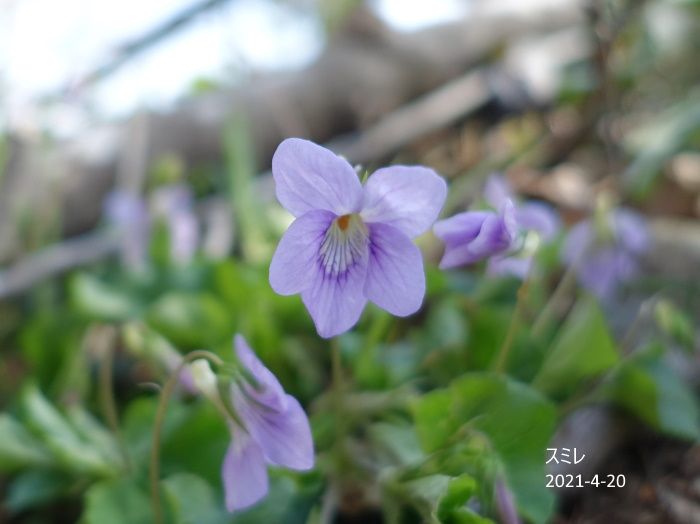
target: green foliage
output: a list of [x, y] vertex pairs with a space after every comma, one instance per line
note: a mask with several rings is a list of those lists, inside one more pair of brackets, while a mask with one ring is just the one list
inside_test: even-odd
[[605, 384], [601, 392], [602, 397], [628, 410], [650, 426], [672, 436], [693, 440], [700, 438], [700, 407], [694, 393], [663, 359], [663, 351], [653, 346], [645, 351], [620, 365], [611, 376], [609, 383]]
[[146, 314], [146, 318], [149, 325], [162, 334], [177, 346], [190, 349], [215, 346], [223, 341], [232, 334], [231, 320], [228, 312], [223, 304], [214, 296], [204, 293], [195, 295], [183, 293], [172, 292], [165, 294], [152, 305]]
[[174, 524], [217, 524], [231, 520], [222, 507], [221, 502], [210, 485], [199, 477], [189, 474], [176, 474], [162, 481], [164, 491], [172, 513]]
[[619, 360], [619, 355], [602, 313], [595, 300], [589, 297], [579, 301], [561, 329], [534, 381], [535, 386], [546, 393], [558, 398], [570, 396], [579, 388], [613, 367]]
[[22, 395], [22, 404], [27, 426], [38, 436], [49, 451], [55, 464], [67, 471], [99, 477], [108, 477], [116, 475], [121, 470], [113, 451], [115, 445], [101, 428], [98, 433], [94, 432], [95, 427], [100, 427], [93, 420], [89, 421], [91, 432], [84, 432], [87, 416], [73, 415], [79, 424], [73, 423], [45, 398], [36, 387], [27, 386]]
[[667, 300], [662, 300], [657, 303], [654, 311], [655, 318], [660, 328], [676, 342], [691, 351], [694, 345], [695, 339], [694, 327], [691, 318], [683, 311]]
[[47, 466], [51, 464], [51, 457], [47, 448], [37, 439], [18, 421], [8, 414], [0, 414], [0, 470], [11, 471], [22, 468]]
[[479, 515], [467, 507], [467, 503], [477, 491], [477, 481], [469, 475], [463, 475], [456, 477], [451, 477], [444, 475], [430, 475], [407, 483], [405, 489], [408, 495], [413, 498], [416, 504], [424, 515], [426, 522], [445, 524], [492, 524], [492, 521]]
[[130, 478], [126, 477], [119, 479], [105, 480], [94, 485], [86, 492], [85, 499], [86, 507], [81, 522], [83, 524], [123, 524], [127, 522], [131, 524], [152, 524], [153, 516], [147, 492]]
[[[189, 350], [207, 349], [225, 359], [219, 372], [223, 392], [236, 370], [231, 344], [234, 333], [242, 332], [288, 392], [298, 398], [311, 417], [317, 461], [315, 470], [303, 473], [270, 468], [270, 494], [260, 504], [231, 516], [225, 509], [220, 467], [232, 436], [220, 412], [181, 382], [168, 403], [160, 440], [162, 505], [166, 524], [315, 524], [325, 521], [333, 502], [364, 501], [389, 524], [487, 524], [499, 521], [493, 486], [502, 481], [511, 490], [521, 517], [528, 523], [552, 522], [555, 494], [545, 488], [545, 453], [562, 414], [592, 401], [623, 409], [659, 433], [694, 442], [700, 438], [698, 395], [682, 378], [682, 364], [697, 357], [697, 301], [688, 285], [688, 303], [654, 298], [655, 308], [639, 339], [610, 331], [611, 322], [594, 298], [571, 292], [574, 304], [568, 313], [556, 307], [546, 334], [532, 333], [532, 322], [547, 303], [561, 274], [559, 240], [537, 251], [537, 271], [518, 305], [519, 280], [486, 276], [483, 266], [446, 272], [434, 267], [435, 241], [428, 232], [417, 241], [425, 251], [427, 292], [421, 312], [401, 320], [369, 304], [356, 328], [340, 337], [342, 393], [335, 392], [328, 342], [319, 338], [300, 298], [277, 296], [269, 286], [269, 261], [279, 235], [292, 217], [259, 197], [255, 148], [244, 115], [232, 116], [222, 136], [225, 158], [221, 165], [191, 168], [176, 152], [164, 154], [149, 167], [148, 189], [167, 183], [192, 183], [199, 198], [215, 190], [229, 202], [236, 243], [227, 260], [209, 260], [203, 249], [186, 265], [171, 260], [171, 233], [164, 220], [153, 220], [147, 260], [140, 270], [121, 267], [112, 259], [37, 286], [26, 297], [0, 305], [0, 471], [5, 494], [1, 507], [15, 520], [66, 504], [82, 509], [81, 524], [153, 523], [148, 479], [154, 424], [161, 387]], [[700, 146], [698, 93], [665, 73], [675, 59], [647, 23], [625, 26], [608, 53], [612, 63], [603, 79], [597, 62], [581, 57], [566, 65], [556, 106], [527, 131], [530, 117], [503, 121], [504, 132], [485, 129], [488, 139], [473, 150], [511, 149], [485, 158], [467, 173], [453, 173], [448, 212], [476, 197], [477, 187], [492, 168], [516, 166], [543, 172], [569, 159], [576, 171], [598, 173], [600, 165], [587, 166], [584, 157], [603, 158], [600, 139], [609, 140], [607, 177], [620, 170], [625, 194], [639, 199], [652, 196], [678, 152], [695, 154]], [[55, 210], [48, 210], [51, 223], [45, 228], [24, 210], [24, 247], [40, 246], [60, 229]], [[321, 15], [329, 33], [339, 29], [358, 1], [322, 1]], [[545, 125], [566, 139], [563, 149], [577, 148], [577, 156], [560, 160], [561, 151], [544, 151], [540, 146]], [[697, 0], [659, 0], [684, 14], [697, 13]], [[692, 60], [680, 68], [695, 87], [698, 53], [690, 48]], [[506, 371], [492, 372], [507, 339], [510, 343]], [[101, 374], [102, 349], [112, 358], [111, 385]], [[4, 137], [0, 141], [0, 184], [8, 154]], [[191, 87], [196, 93], [210, 91], [213, 83], [201, 79]], [[633, 291], [667, 297], [652, 285]], [[100, 337], [104, 327], [121, 335], [112, 341]], [[396, 158], [412, 161], [420, 146]], [[662, 112], [633, 107], [645, 100]], [[616, 108], [599, 105], [611, 95]], [[668, 95], [680, 89], [683, 101]]]
[[438, 390], [425, 395], [412, 406], [420, 439], [426, 452], [434, 453], [443, 451], [466, 439], [484, 440], [489, 454], [498, 466], [502, 467], [513, 491], [520, 511], [534, 522], [546, 522], [553, 509], [553, 495], [543, 486], [545, 456], [544, 451], [553, 433], [556, 419], [553, 405], [533, 389], [500, 376], [488, 374], [469, 374], [453, 382], [448, 389]]
[[679, 103], [662, 114], [647, 126], [637, 131], [632, 140], [632, 147], [638, 154], [625, 173], [624, 178], [628, 191], [636, 198], [648, 196], [662, 173], [664, 165], [672, 156], [680, 151], [685, 147], [689, 147], [694, 138], [696, 143], [700, 132], [700, 102], [696, 95]]

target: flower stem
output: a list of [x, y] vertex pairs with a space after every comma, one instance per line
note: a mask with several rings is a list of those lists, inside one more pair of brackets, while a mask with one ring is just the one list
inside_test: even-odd
[[151, 493], [151, 501], [155, 524], [163, 524], [163, 518], [161, 504], [159, 484], [160, 472], [160, 446], [162, 426], [167, 408], [167, 404], [175, 387], [179, 380], [181, 372], [187, 364], [199, 358], [204, 358], [219, 366], [224, 362], [216, 355], [207, 351], [199, 350], [191, 352], [184, 356], [182, 361], [167, 380], [161, 393], [155, 418], [153, 431], [149, 473]]
[[102, 328], [97, 327], [97, 333], [102, 335], [99, 340], [104, 344], [101, 348], [101, 354], [98, 378], [99, 401], [101, 410], [106, 420], [115, 439], [126, 470], [131, 471], [131, 463], [129, 455], [120, 430], [119, 420], [115, 401], [113, 378], [114, 348], [113, 343], [116, 332], [112, 326], [105, 326]]
[[554, 291], [533, 324], [532, 333], [535, 337], [539, 336], [548, 325], [553, 317], [555, 309], [570, 290], [571, 287], [575, 284], [577, 272], [577, 263], [571, 263], [557, 285]]
[[336, 400], [338, 400], [342, 394], [343, 386], [343, 377], [340, 342], [337, 337], [331, 340], [331, 346], [332, 386], [335, 397], [337, 396]]
[[520, 319], [522, 315], [522, 310], [527, 297], [530, 285], [530, 278], [525, 278], [519, 288], [517, 294], [517, 300], [504, 341], [500, 349], [494, 366], [494, 370], [499, 373], [504, 373], [506, 368], [510, 352], [518, 325]]
[[345, 387], [342, 365], [340, 341], [338, 337], [331, 339], [331, 371], [332, 375], [331, 394], [331, 405], [334, 412], [334, 441], [331, 448], [334, 459], [336, 480], [340, 479], [342, 471], [346, 464], [346, 457], [344, 451], [343, 443], [347, 430], [347, 415], [345, 403], [343, 398]]

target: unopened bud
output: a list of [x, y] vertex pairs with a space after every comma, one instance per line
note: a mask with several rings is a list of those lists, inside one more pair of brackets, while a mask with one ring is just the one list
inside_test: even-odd
[[208, 361], [204, 359], [198, 359], [190, 364], [190, 369], [192, 380], [197, 389], [200, 391], [206, 396], [211, 398], [217, 395], [217, 378], [212, 369]]

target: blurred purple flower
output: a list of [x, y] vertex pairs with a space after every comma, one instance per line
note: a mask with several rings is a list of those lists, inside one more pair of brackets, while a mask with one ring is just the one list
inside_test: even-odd
[[502, 523], [505, 524], [520, 524], [521, 522], [518, 516], [514, 499], [512, 494], [502, 478], [500, 478], [496, 481], [495, 490], [495, 497], [496, 507]]
[[137, 194], [121, 190], [115, 190], [108, 195], [104, 204], [104, 214], [109, 224], [118, 230], [121, 240], [120, 252], [123, 264], [133, 269], [137, 269], [143, 266], [145, 262], [150, 228], [148, 211], [145, 201]]
[[165, 218], [170, 237], [170, 243], [171, 259], [180, 264], [186, 264], [190, 262], [197, 250], [199, 239], [199, 227], [197, 218], [194, 212], [194, 200], [190, 188], [182, 184], [177, 184], [158, 188], [153, 196], [155, 212]]
[[446, 182], [429, 168], [417, 166], [393, 166], [377, 170], [363, 186], [350, 164], [330, 151], [309, 141], [293, 138], [281, 143], [274, 156], [272, 168], [278, 200], [296, 218], [283, 237], [273, 257], [270, 268], [270, 284], [277, 293], [287, 295], [300, 293], [320, 336], [328, 338], [350, 329], [358, 320], [368, 300], [396, 316], [408, 316], [420, 308], [425, 292], [425, 278], [421, 253], [411, 240], [430, 228], [443, 205], [446, 195]]
[[277, 379], [257, 357], [242, 336], [236, 335], [234, 345], [238, 359], [255, 383], [242, 380], [231, 386], [232, 405], [237, 415], [237, 421], [229, 421], [233, 438], [223, 462], [222, 473], [225, 491], [226, 506], [229, 511], [236, 511], [253, 505], [268, 493], [267, 465], [274, 465], [296, 470], [310, 470], [314, 464], [314, 447], [308, 418], [298, 401], [286, 393]]
[[641, 215], [631, 210], [618, 208], [606, 214], [599, 222], [591, 218], [578, 223], [570, 231], [563, 246], [562, 257], [566, 264], [575, 268], [580, 284], [603, 300], [610, 299], [621, 285], [633, 279], [639, 272], [638, 257], [650, 248], [651, 240], [646, 222]]
[[488, 179], [483, 196], [494, 210], [484, 210], [463, 212], [435, 224], [434, 233], [445, 242], [445, 252], [439, 266], [444, 269], [473, 264], [485, 259], [489, 259], [487, 271], [492, 274], [511, 275], [523, 278], [529, 273], [533, 258], [532, 250], [527, 249], [526, 241], [528, 232], [535, 232], [542, 241], [550, 241], [559, 231], [559, 219], [548, 205], [531, 202], [518, 204], [504, 176], [494, 174]]

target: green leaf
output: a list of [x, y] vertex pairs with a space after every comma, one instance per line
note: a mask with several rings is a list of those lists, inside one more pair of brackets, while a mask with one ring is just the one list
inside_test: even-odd
[[436, 513], [437, 517], [441, 523], [448, 524], [487, 524], [493, 522], [475, 513], [466, 506], [467, 502], [477, 493], [477, 483], [475, 479], [468, 475], [463, 475], [458, 477], [451, 479], [444, 494], [440, 499], [437, 506]]
[[463, 311], [455, 304], [449, 301], [442, 301], [429, 311], [426, 323], [426, 335], [430, 341], [432, 347], [437, 348], [441, 348], [460, 347], [465, 345], [468, 335], [468, 326]]
[[369, 435], [379, 448], [383, 449], [391, 458], [395, 463], [403, 465], [414, 464], [420, 461], [424, 456], [414, 428], [409, 425], [392, 423], [380, 422], [372, 425], [369, 429]]
[[23, 392], [22, 401], [26, 415], [27, 423], [39, 436], [58, 462], [69, 471], [92, 474], [100, 476], [110, 476], [116, 473], [118, 466], [105, 457], [90, 443], [82, 439], [79, 434], [60, 413], [41, 393], [35, 386], [29, 386]]
[[218, 524], [224, 522], [229, 518], [224, 510], [222, 501], [216, 495], [212, 487], [204, 480], [196, 475], [186, 474], [176, 474], [162, 481], [165, 495], [171, 508], [175, 524]]
[[11, 512], [16, 513], [34, 507], [40, 506], [66, 493], [71, 486], [66, 476], [54, 471], [32, 469], [22, 473], [15, 478], [10, 485], [8, 490], [6, 502], [8, 508]]
[[104, 457], [111, 462], [115, 464], [122, 460], [117, 443], [111, 432], [94, 417], [93, 415], [80, 405], [72, 405], [67, 408], [67, 417], [70, 423], [80, 438], [85, 442], [87, 442]]
[[513, 314], [513, 308], [509, 306], [499, 306], [478, 307], [470, 316], [470, 323], [471, 335], [469, 339], [467, 357], [470, 369], [483, 370], [488, 368], [504, 342], [506, 331], [503, 327], [508, 325]]
[[140, 489], [133, 479], [127, 478], [98, 482], [87, 491], [85, 499], [85, 508], [82, 523], [87, 524], [153, 524], [153, 517], [149, 497], [144, 491]]
[[152, 305], [147, 315], [148, 324], [161, 333], [177, 346], [191, 348], [211, 347], [231, 336], [231, 318], [224, 306], [213, 296], [209, 294], [189, 294], [177, 292], [172, 292], [165, 295]]
[[457, 429], [457, 422], [450, 416], [452, 397], [452, 393], [447, 389], [430, 392], [412, 404], [412, 409], [416, 423], [417, 432], [423, 448], [428, 452], [433, 452], [444, 446]]
[[688, 315], [669, 300], [660, 300], [656, 305], [654, 312], [655, 319], [661, 329], [677, 342], [689, 350], [693, 349], [695, 342], [695, 330], [692, 320]]
[[553, 405], [529, 386], [512, 381], [500, 376], [485, 373], [466, 375], [452, 383], [448, 389], [429, 393], [413, 405], [413, 411], [419, 436], [424, 449], [429, 452], [458, 445], [471, 437], [486, 439], [495, 457], [502, 466], [521, 513], [534, 522], [545, 522], [553, 510], [553, 497], [542, 481], [544, 477], [545, 451], [555, 427], [556, 413]]
[[643, 198], [648, 196], [662, 173], [664, 165], [670, 158], [684, 147], [698, 131], [700, 127], [700, 101], [697, 96], [692, 96], [676, 104], [661, 114], [655, 115], [648, 125], [640, 127], [630, 134], [627, 140], [631, 155], [635, 158], [624, 173], [622, 178], [625, 189], [636, 198]]
[[0, 471], [11, 471], [25, 467], [37, 467], [50, 465], [52, 461], [50, 454], [44, 445], [26, 430], [24, 426], [8, 414], [0, 414]]
[[597, 377], [614, 366], [619, 360], [619, 355], [601, 311], [594, 299], [587, 297], [579, 301], [561, 329], [533, 384], [538, 389], [556, 398], [562, 398], [574, 393], [582, 383]]
[[316, 491], [311, 493], [300, 489], [293, 479], [287, 476], [277, 475], [271, 472], [270, 485], [270, 490], [266, 498], [258, 504], [250, 509], [236, 514], [232, 520], [233, 524], [283, 523], [288, 524], [306, 524], [312, 507], [316, 499]]
[[127, 293], [120, 289], [104, 282], [93, 276], [86, 273], [77, 273], [70, 282], [70, 291], [72, 303], [77, 310], [92, 318], [110, 321], [121, 321], [135, 317], [141, 309], [141, 304]]
[[436, 474], [423, 477], [405, 483], [400, 487], [407, 491], [407, 497], [422, 515], [425, 522], [448, 524], [489, 524], [493, 522], [477, 514], [466, 506], [467, 502], [476, 494], [477, 483], [475, 479], [468, 475], [461, 475], [457, 477], [451, 477], [447, 475]]
[[652, 427], [673, 436], [695, 440], [700, 438], [699, 406], [694, 393], [673, 370], [662, 361], [659, 355], [645, 355], [640, 358], [623, 364], [615, 373], [608, 384], [603, 388], [602, 396], [628, 410]]

